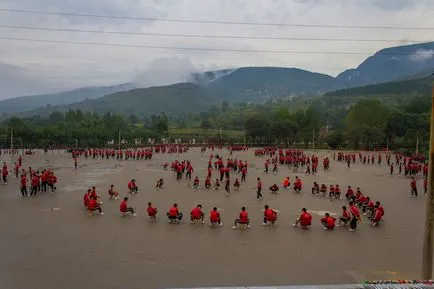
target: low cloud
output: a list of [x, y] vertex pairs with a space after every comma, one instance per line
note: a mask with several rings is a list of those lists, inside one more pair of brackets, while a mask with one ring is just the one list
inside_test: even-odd
[[409, 56], [410, 60], [418, 62], [424, 62], [431, 59], [434, 55], [434, 50], [430, 49], [430, 50], [423, 49], [419, 49], [413, 54], [412, 54]]
[[191, 78], [191, 74], [203, 71], [205, 67], [196, 67], [190, 59], [186, 58], [170, 57], [172, 58], [161, 58], [154, 61], [150, 64], [149, 68], [142, 70], [137, 70], [133, 78], [133, 82], [137, 84], [142, 87], [156, 86], [167, 85], [182, 82], [188, 82]]

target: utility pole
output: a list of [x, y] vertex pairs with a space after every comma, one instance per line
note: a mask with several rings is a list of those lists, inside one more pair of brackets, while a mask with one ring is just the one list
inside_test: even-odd
[[118, 131], [118, 149], [120, 152], [121, 148], [121, 137], [120, 128]]
[[11, 128], [11, 138], [10, 142], [11, 140], [10, 146], [11, 150], [11, 154], [14, 155], [13, 140], [13, 128]]
[[78, 147], [78, 139], [75, 140], [76, 144], [75, 146], [77, 151]]
[[315, 135], [314, 128], [312, 133], [313, 139], [313, 150], [315, 150]]
[[419, 152], [419, 137], [417, 137], [416, 144], [416, 152], [415, 150], [416, 154], [416, 156]]
[[422, 279], [428, 280], [432, 278], [433, 262], [433, 241], [434, 243], [433, 235], [434, 213], [434, 200], [433, 196], [434, 188], [434, 179], [433, 175], [434, 171], [434, 83], [433, 81], [432, 92], [431, 117], [430, 132], [429, 160], [428, 185], [428, 190], [426, 198], [426, 212], [425, 229], [423, 241], [422, 270]]

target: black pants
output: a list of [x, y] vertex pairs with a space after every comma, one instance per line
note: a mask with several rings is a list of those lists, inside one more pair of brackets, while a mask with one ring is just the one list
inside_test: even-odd
[[180, 213], [176, 216], [169, 216], [169, 213], [167, 213], [167, 215], [170, 221], [171, 220], [176, 220], [181, 221], [183, 217], [183, 213]]
[[54, 192], [55, 188], [54, 184], [50, 184], [50, 182], [48, 185], [50, 189], [51, 187], [51, 191]]
[[354, 218], [353, 216], [350, 222], [350, 228], [354, 230], [357, 229], [357, 224], [358, 220], [357, 217], [354, 216]]
[[412, 188], [411, 191], [411, 196], [417, 197], [418, 195], [417, 188]]
[[220, 182], [222, 182], [224, 177], [224, 174], [220, 174]]
[[129, 207], [122, 213], [126, 214], [124, 213], [131, 212], [133, 214], [135, 214], [135, 210], [131, 207]]
[[315, 188], [312, 188], [312, 194], [318, 194], [319, 192], [319, 190]]
[[33, 186], [31, 187], [31, 191], [30, 195], [36, 195], [37, 191], [37, 186]]
[[244, 174], [242, 174], [241, 181], [244, 182], [246, 178], [246, 175]]
[[226, 192], [229, 194], [230, 194], [230, 185], [228, 184], [226, 184], [225, 187]]
[[187, 179], [191, 180], [191, 172], [187, 172], [186, 175], [186, 179], [189, 178]]
[[4, 175], [2, 177], [4, 183], [6, 184], [7, 182], [7, 177], [8, 176]]
[[28, 194], [27, 195], [27, 190], [26, 186], [22, 186], [21, 189], [22, 196], [27, 196]]
[[101, 207], [98, 207], [93, 209], [88, 209], [93, 212], [94, 211], [98, 210], [100, 214], [101, 212], [102, 214], [102, 210]]
[[265, 171], [264, 171], [267, 175], [268, 173], [268, 167], [265, 167]]
[[339, 217], [339, 219], [342, 223], [347, 224], [349, 223], [347, 222], [351, 221], [347, 218], [341, 217]]
[[261, 196], [262, 198], [262, 196], [261, 192], [262, 188], [258, 188], [257, 191], [257, 198], [258, 200]]
[[47, 182], [46, 181], [42, 181], [41, 188], [43, 192], [46, 192], [47, 188]]
[[273, 171], [273, 172], [277, 172], [277, 166], [274, 166]]

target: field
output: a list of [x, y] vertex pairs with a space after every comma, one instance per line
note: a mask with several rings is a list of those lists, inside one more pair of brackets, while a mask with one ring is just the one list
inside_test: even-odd
[[[238, 191], [226, 198], [223, 191], [193, 190], [189, 181], [177, 182], [172, 172], [162, 170], [161, 164], [177, 159], [191, 160], [195, 170], [193, 174], [204, 180], [209, 152], [201, 154], [197, 148], [181, 155], [157, 154], [149, 161], [130, 161], [79, 159], [79, 170], [74, 171], [71, 158], [63, 153], [43, 155], [24, 156], [24, 167], [41, 168], [52, 167], [58, 176], [59, 184], [56, 193], [43, 193], [33, 197], [21, 198], [18, 181], [12, 178], [8, 185], [0, 185], [0, 288], [32, 288], [36, 289], [55, 288], [168, 288], [206, 286], [284, 285], [358, 283], [370, 279], [418, 279], [420, 272], [422, 238], [424, 215], [424, 196], [414, 199], [409, 199], [409, 179], [396, 174], [391, 176], [386, 165], [363, 165], [357, 163], [348, 169], [344, 163], [332, 161], [330, 170], [326, 172], [320, 169], [318, 175], [312, 177], [280, 165], [278, 173], [265, 175], [263, 168], [264, 158], [255, 158], [252, 151], [234, 153], [233, 157], [249, 161], [247, 180]], [[380, 227], [372, 228], [365, 217], [358, 231], [350, 232], [344, 228], [338, 228], [334, 231], [324, 231], [318, 220], [326, 211], [339, 214], [344, 201], [312, 196], [309, 190], [313, 181], [330, 184], [359, 186], [366, 194], [383, 203], [386, 211], [384, 223]], [[211, 230], [208, 225], [190, 225], [187, 220], [178, 225], [169, 224], [164, 214], [175, 201], [187, 218], [194, 205], [201, 202], [207, 215], [213, 206], [222, 208], [223, 227]], [[124, 194], [127, 182], [132, 178], [136, 179], [140, 189], [139, 194], [130, 197], [129, 204], [137, 209], [137, 217], [119, 217], [119, 200], [109, 201], [106, 193], [110, 184], [114, 184]], [[284, 176], [300, 176], [304, 182], [304, 191], [300, 194], [285, 190], [275, 196], [264, 189], [264, 199], [257, 201], [255, 191], [256, 177], [262, 177], [265, 189], [273, 183], [280, 184]], [[104, 201], [104, 216], [87, 216], [82, 200], [85, 189], [96, 186]], [[314, 217], [312, 229], [307, 232], [291, 226], [303, 206], [311, 211]], [[252, 222], [250, 230], [242, 231], [231, 228], [241, 206], [246, 206]], [[281, 211], [276, 227], [261, 227], [263, 208], [265, 204]], [[159, 209], [159, 217], [156, 223], [149, 222], [145, 210], [148, 201], [152, 201]], [[167, 185], [162, 191], [154, 188], [156, 179], [163, 177]], [[2, 161], [14, 161], [8, 156], [2, 155]], [[226, 151], [222, 151], [224, 158], [230, 157]], [[321, 151], [321, 157], [330, 154]], [[423, 180], [418, 180], [420, 190]]]

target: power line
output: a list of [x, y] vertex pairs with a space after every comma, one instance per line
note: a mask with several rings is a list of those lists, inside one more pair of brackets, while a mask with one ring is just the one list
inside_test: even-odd
[[334, 25], [312, 24], [299, 24], [277, 23], [246, 22], [225, 21], [203, 20], [175, 19], [143, 17], [121, 16], [115, 16], [91, 14], [87, 14], [63, 12], [48, 12], [31, 10], [9, 9], [5, 9], [1, 8], [0, 12], [22, 13], [31, 14], [51, 15], [64, 16], [81, 17], [104, 18], [109, 19], [132, 20], [157, 21], [162, 22], [192, 23], [212, 24], [231, 25], [239, 25], [262, 26], [296, 27], [315, 28], [337, 28], [360, 29], [373, 29], [396, 30], [434, 30], [434, 27], [411, 27], [389, 26], [373, 26], [351, 25]]
[[[174, 37], [208, 38], [223, 39], [238, 39], [261, 40], [275, 40], [298, 41], [319, 41], [342, 42], [368, 42], [391, 43], [400, 43], [404, 40], [393, 40], [371, 39], [356, 39], [334, 38], [311, 38], [289, 37], [244, 36], [226, 35], [214, 35], [192, 34], [183, 34], [161, 33], [144, 33], [140, 32], [114, 31], [88, 30], [79, 29], [59, 28], [34, 27], [24, 26], [20, 26], [0, 25], [0, 28], [27, 30], [47, 31], [66, 32], [92, 33], [103, 34], [126, 35], [151, 36]], [[405, 40], [406, 43], [420, 43], [429, 42], [432, 40]]]
[[[56, 40], [34, 39], [27, 38], [9, 37], [0, 37], [0, 40], [23, 41], [32, 42], [47, 43], [62, 44], [83, 45], [92, 46], [115, 47], [141, 48], [152, 49], [182, 50], [199, 51], [207, 51], [230, 52], [266, 53], [287, 54], [314, 54], [337, 55], [371, 55], [375, 52], [362, 52], [318, 51], [307, 51], [285, 50], [261, 50], [239, 49], [210, 48], [192, 47], [159, 46], [149, 45], [120, 44], [103, 43], [93, 42], [66, 41]], [[406, 56], [413, 55], [410, 53], [391, 53], [377, 52], [376, 55], [397, 56]]]

